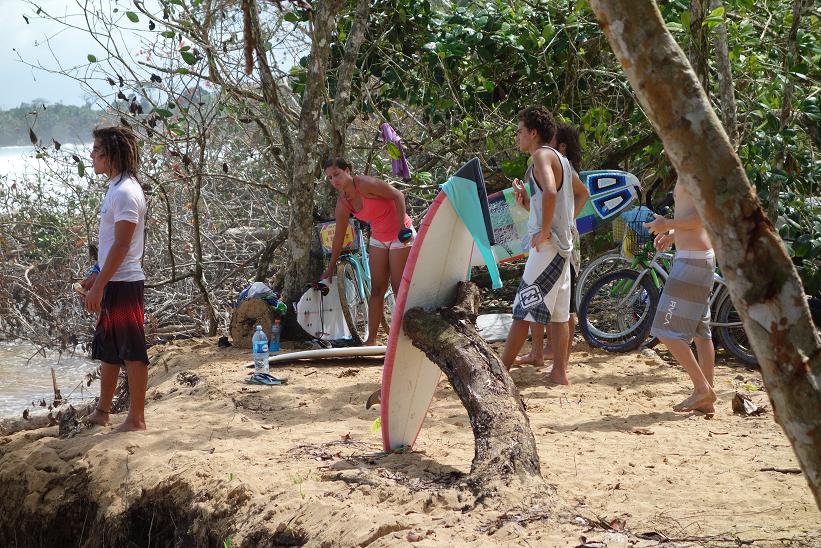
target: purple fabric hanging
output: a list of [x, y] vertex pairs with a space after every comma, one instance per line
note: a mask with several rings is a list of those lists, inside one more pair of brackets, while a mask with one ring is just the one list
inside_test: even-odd
[[388, 123], [382, 123], [380, 128], [390, 156], [392, 165], [392, 173], [401, 177], [405, 180], [410, 179], [410, 169], [401, 143], [401, 139], [398, 135], [393, 127]]

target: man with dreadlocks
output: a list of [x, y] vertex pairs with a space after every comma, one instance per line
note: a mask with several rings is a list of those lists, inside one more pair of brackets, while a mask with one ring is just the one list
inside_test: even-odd
[[89, 418], [91, 422], [101, 425], [109, 425], [112, 402], [121, 366], [127, 367], [130, 404], [127, 419], [118, 427], [119, 431], [145, 430], [144, 405], [147, 386], [148, 368], [144, 328], [144, 273], [141, 265], [144, 243], [144, 227], [146, 211], [146, 199], [137, 177], [139, 162], [139, 150], [136, 135], [128, 127], [98, 127], [93, 131], [94, 145], [91, 154], [94, 172], [108, 177], [108, 189], [100, 210], [98, 253], [98, 263], [91, 274], [81, 284], [87, 291], [85, 302], [87, 311], [99, 314], [92, 344], [92, 359], [101, 360], [101, 384], [99, 404]]

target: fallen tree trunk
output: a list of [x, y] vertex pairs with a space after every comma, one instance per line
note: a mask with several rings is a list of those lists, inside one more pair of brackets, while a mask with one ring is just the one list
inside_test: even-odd
[[256, 298], [251, 298], [243, 301], [238, 308], [233, 311], [230, 322], [230, 333], [234, 346], [241, 348], [250, 348], [252, 338], [255, 332], [256, 325], [261, 325], [270, 341], [271, 334], [271, 327], [276, 317], [272, 308], [266, 301]]
[[19, 432], [40, 429], [59, 425], [61, 422], [65, 413], [70, 409], [73, 418], [79, 419], [91, 413], [96, 408], [96, 402], [90, 402], [75, 407], [68, 405], [62, 406], [56, 410], [52, 410], [47, 413], [43, 413], [31, 414], [25, 413], [22, 418], [9, 418], [0, 420], [0, 436], [7, 436]]
[[524, 483], [534, 488], [529, 494], [548, 489], [542, 478], [535, 439], [530, 427], [524, 404], [514, 383], [498, 357], [475, 328], [480, 296], [478, 287], [472, 283], [459, 283], [456, 302], [453, 308], [430, 312], [416, 307], [405, 313], [403, 329], [415, 346], [421, 350], [445, 373], [468, 412], [475, 440], [475, 453], [467, 483], [475, 494], [487, 496], [494, 494], [499, 486], [508, 486], [514, 482]]

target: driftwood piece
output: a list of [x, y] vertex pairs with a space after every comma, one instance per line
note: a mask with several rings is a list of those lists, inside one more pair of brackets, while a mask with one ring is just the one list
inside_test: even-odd
[[243, 348], [250, 348], [253, 335], [256, 325], [261, 325], [270, 341], [271, 333], [271, 327], [276, 317], [272, 308], [268, 303], [260, 299], [245, 299], [239, 307], [234, 310], [231, 316], [230, 327], [230, 332], [233, 344], [238, 347]]
[[9, 418], [0, 420], [0, 436], [7, 436], [18, 432], [50, 427], [60, 425], [62, 433], [63, 426], [67, 421], [62, 420], [67, 411], [72, 420], [78, 420], [92, 412], [96, 406], [96, 402], [91, 402], [74, 407], [70, 405], [66, 405], [46, 413], [28, 414], [27, 412], [23, 418]]
[[542, 478], [536, 444], [522, 400], [517, 388], [499, 358], [474, 327], [478, 312], [480, 296], [478, 287], [474, 283], [465, 282], [458, 285], [456, 303], [452, 308], [431, 312], [416, 307], [406, 313], [403, 324], [404, 330], [415, 346], [421, 350], [445, 373], [468, 412], [475, 440], [475, 452], [467, 485], [477, 494], [486, 495], [492, 494], [500, 484], [507, 486], [516, 481], [546, 488]]

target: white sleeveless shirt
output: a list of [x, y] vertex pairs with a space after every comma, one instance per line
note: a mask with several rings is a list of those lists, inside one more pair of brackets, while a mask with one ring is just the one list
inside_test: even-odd
[[[564, 257], [570, 256], [573, 250], [573, 238], [571, 226], [575, 222], [574, 215], [574, 199], [572, 189], [572, 167], [567, 158], [551, 147], [545, 145], [539, 148], [548, 148], [556, 154], [560, 161], [562, 168], [562, 178], [558, 185], [556, 200], [551, 226], [551, 241], [557, 248], [560, 254]], [[542, 207], [542, 190], [533, 175], [533, 168], [531, 164], [526, 174], [526, 180], [530, 187], [531, 192], [530, 205], [530, 214], [528, 222], [528, 234], [532, 236], [541, 232], [543, 214]]]

